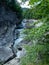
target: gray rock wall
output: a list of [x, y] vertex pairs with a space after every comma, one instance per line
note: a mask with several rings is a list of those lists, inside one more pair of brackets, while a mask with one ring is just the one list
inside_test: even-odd
[[7, 11], [4, 6], [0, 6], [0, 61], [6, 62], [4, 61], [7, 61], [11, 56], [12, 58], [13, 54], [11, 47], [10, 49], [11, 45], [13, 45], [14, 39], [16, 39], [16, 34], [15, 30], [16, 26], [16, 23], [20, 21], [18, 19], [16, 13], [9, 9]]

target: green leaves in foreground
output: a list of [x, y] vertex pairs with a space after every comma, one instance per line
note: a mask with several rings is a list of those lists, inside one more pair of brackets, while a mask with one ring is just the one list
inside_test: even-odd
[[[27, 51], [27, 55], [22, 58], [21, 61], [22, 61], [21, 65], [30, 65], [28, 64], [35, 65], [47, 65], [49, 63], [47, 62], [49, 59], [47, 55], [47, 52], [45, 55], [45, 53], [47, 49], [46, 48], [46, 44], [45, 46], [43, 45], [35, 45], [37, 46], [31, 45], [33, 46], [26, 45], [25, 47]], [[48, 59], [45, 59], [46, 58]], [[47, 61], [46, 62], [46, 60], [47, 60]]]

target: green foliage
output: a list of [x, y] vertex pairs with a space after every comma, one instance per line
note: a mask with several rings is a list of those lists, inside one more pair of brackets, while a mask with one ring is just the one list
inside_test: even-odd
[[[31, 9], [26, 11], [24, 15], [26, 15], [25, 18], [29, 18], [40, 19], [40, 22], [35, 23], [34, 24], [35, 27], [30, 29], [26, 29], [24, 30], [24, 34], [26, 34], [25, 39], [27, 42], [28, 40], [33, 44], [29, 45], [26, 45], [25, 47], [27, 51], [27, 53], [25, 57], [23, 59], [22, 57], [21, 63], [22, 61], [21, 65], [49, 65], [49, 1], [47, 0], [42, 0], [41, 3], [35, 6]], [[36, 27], [36, 24], [40, 23], [41, 21], [43, 23], [40, 27]], [[31, 1], [31, 4], [33, 4], [35, 1], [37, 2], [39, 0], [29, 0]], [[33, 3], [32, 3], [32, 2], [33, 2]]]
[[[30, 29], [26, 29], [24, 30], [24, 34], [26, 34], [25, 38], [27, 42], [27, 40], [28, 40], [32, 42], [32, 44], [30, 45], [23, 46], [26, 48], [27, 52], [26, 56], [23, 57], [21, 61], [22, 62], [21, 65], [49, 65], [49, 34], [48, 33], [49, 29], [49, 25], [48, 24], [49, 20], [46, 18], [42, 18], [44, 19], [40, 20], [40, 23], [42, 20], [43, 24], [39, 27], [35, 27]], [[39, 22], [38, 23], [34, 23], [34, 25], [38, 24]], [[35, 42], [36, 43], [33, 42], [34, 40]], [[37, 43], [36, 41], [37, 39]]]
[[[32, 5], [35, 7], [33, 7], [29, 10], [26, 11], [24, 15], [26, 15], [25, 18], [29, 18], [27, 19], [32, 18], [38, 19], [45, 18], [47, 16], [49, 16], [49, 1], [47, 0], [43, 0], [38, 4], [37, 5], [33, 4], [35, 2], [41, 1], [39, 0], [30, 0], [31, 3], [30, 4], [32, 3]], [[30, 12], [31, 12], [31, 13], [30, 14]]]
[[42, 0], [30, 0], [30, 3], [31, 5], [40, 1]]
[[[32, 45], [33, 46], [26, 45], [25, 47], [27, 51], [27, 55], [25, 56], [21, 59], [22, 63], [20, 64], [24, 65], [22, 64], [27, 65], [31, 63], [33, 65], [40, 65], [39, 62], [43, 64], [42, 65], [46, 63], [46, 61], [45, 56], [43, 60], [43, 56], [46, 50], [45, 48], [47, 47], [43, 45], [37, 45], [39, 44], [35, 45], [36, 46]], [[42, 57], [42, 61], [41, 59]]]

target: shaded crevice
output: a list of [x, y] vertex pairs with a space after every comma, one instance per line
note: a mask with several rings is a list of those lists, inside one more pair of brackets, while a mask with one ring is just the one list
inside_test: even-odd
[[22, 51], [22, 48], [20, 47], [17, 49], [20, 51]]

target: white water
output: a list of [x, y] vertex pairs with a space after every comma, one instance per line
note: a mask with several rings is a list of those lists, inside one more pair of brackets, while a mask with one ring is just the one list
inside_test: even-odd
[[29, 0], [27, 0], [24, 2], [21, 1], [23, 0], [17, 0], [22, 8], [26, 8], [30, 9], [31, 5], [27, 5], [29, 4]]

